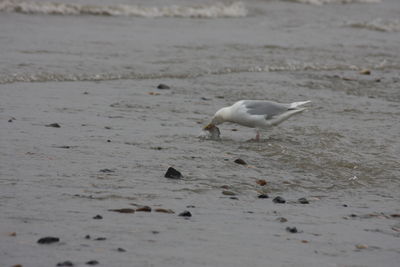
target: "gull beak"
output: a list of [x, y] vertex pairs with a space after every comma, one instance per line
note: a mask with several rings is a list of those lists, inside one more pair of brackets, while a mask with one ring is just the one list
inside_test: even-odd
[[216, 127], [214, 124], [210, 123], [204, 127], [203, 130], [205, 130], [209, 131], [213, 129], [215, 127]]

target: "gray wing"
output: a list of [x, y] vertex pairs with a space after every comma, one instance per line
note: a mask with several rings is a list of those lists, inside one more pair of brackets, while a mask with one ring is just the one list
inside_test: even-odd
[[287, 104], [282, 104], [270, 101], [255, 101], [247, 100], [243, 102], [243, 103], [247, 109], [247, 112], [252, 115], [265, 115], [265, 118], [268, 119], [280, 114], [281, 114], [289, 110], [290, 110], [290, 106]]

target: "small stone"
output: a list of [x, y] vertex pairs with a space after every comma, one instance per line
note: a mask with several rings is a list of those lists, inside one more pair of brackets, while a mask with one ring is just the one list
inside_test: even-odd
[[152, 234], [159, 234], [161, 232], [154, 230], [150, 232], [152, 232]]
[[400, 218], [400, 214], [391, 214], [390, 216], [393, 218]]
[[221, 188], [224, 189], [230, 189], [230, 186], [228, 185], [222, 185]]
[[309, 243], [309, 241], [305, 240], [301, 240], [302, 243]]
[[88, 95], [90, 93], [86, 91], [82, 93], [85, 95]]
[[8, 120], [9, 124], [10, 123], [14, 121], [11, 119]]
[[256, 183], [261, 186], [265, 186], [267, 184], [266, 180], [262, 179], [258, 180], [257, 179]]
[[305, 198], [299, 198], [298, 201], [300, 204], [309, 204], [309, 201]]
[[74, 264], [70, 261], [67, 261], [58, 263], [57, 264], [56, 266], [59, 267], [63, 267], [74, 266]]
[[286, 227], [286, 231], [292, 233], [298, 233], [298, 231], [296, 227]]
[[91, 239], [91, 236], [90, 235], [86, 235], [85, 238], [86, 239]]
[[16, 232], [12, 232], [8, 234], [9, 236], [14, 237], [16, 236]]
[[61, 127], [60, 124], [56, 123], [53, 123], [45, 125], [47, 127], [60, 128]]
[[93, 219], [97, 219], [98, 220], [103, 219], [103, 217], [101, 215], [97, 215], [93, 217]]
[[88, 265], [96, 265], [100, 263], [96, 260], [92, 260], [85, 263]]
[[348, 207], [348, 205], [346, 204], [341, 205], [344, 207]]
[[221, 192], [223, 193], [221, 194], [225, 195], [232, 196], [236, 195], [234, 192], [225, 190]]
[[179, 216], [186, 217], [190, 217], [193, 215], [188, 211], [183, 211], [183, 212], [179, 214]]
[[42, 237], [44, 238], [40, 238], [37, 242], [39, 244], [49, 244], [57, 242], [61, 241], [60, 240], [60, 239], [56, 237]]
[[108, 238], [104, 237], [99, 237], [97, 238], [93, 239], [96, 241], [104, 241]]
[[283, 217], [279, 217], [277, 220], [282, 223], [284, 223], [288, 221], [287, 219]]
[[364, 69], [360, 71], [359, 74], [366, 75], [371, 75], [371, 71], [367, 69]]
[[117, 248], [117, 251], [120, 252], [126, 252], [126, 250], [122, 248]]
[[108, 139], [107, 142], [111, 142], [112, 141]]
[[236, 163], [242, 165], [247, 165], [247, 163], [242, 159], [239, 158], [233, 161]]
[[169, 85], [163, 84], [162, 83], [158, 85], [157, 88], [158, 89], [163, 90], [167, 90], [171, 88], [168, 86]]
[[112, 129], [112, 127], [108, 126], [103, 127], [106, 129]]
[[375, 82], [381, 82], [381, 80], [382, 79], [379, 78], [375, 79]]
[[151, 207], [147, 206], [143, 206], [143, 207], [138, 208], [137, 207], [136, 212], [151, 212], [152, 208], [151, 210]]
[[230, 197], [230, 199], [235, 200], [240, 200], [236, 197]]
[[109, 211], [117, 212], [122, 213], [135, 213], [135, 210], [130, 208], [124, 208], [120, 209], [110, 209]]
[[263, 199], [269, 198], [270, 197], [266, 194], [260, 194], [258, 197], [258, 198]]
[[361, 244], [357, 244], [355, 247], [358, 249], [366, 249], [369, 247], [367, 245]]
[[154, 92], [150, 92], [147, 94], [154, 96], [160, 95], [160, 93]]
[[279, 196], [278, 196], [274, 198], [273, 201], [274, 203], [278, 203], [281, 204], [286, 203], [286, 200], [283, 198]]
[[173, 210], [169, 209], [158, 208], [154, 210], [156, 211], [154, 212], [167, 213], [171, 214], [175, 213]]
[[15, 264], [17, 265], [13, 265], [12, 267], [23, 267], [23, 265], [19, 264]]
[[106, 168], [104, 169], [99, 170], [99, 172], [106, 173], [112, 173], [116, 171], [109, 169]]
[[192, 205], [187, 205], [186, 208], [196, 208], [196, 206]]
[[182, 174], [178, 171], [172, 167], [169, 167], [167, 171], [164, 176], [166, 178], [175, 179], [179, 179], [183, 178]]

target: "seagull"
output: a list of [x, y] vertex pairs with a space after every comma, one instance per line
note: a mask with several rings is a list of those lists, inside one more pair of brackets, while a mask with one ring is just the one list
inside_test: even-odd
[[219, 129], [215, 126], [225, 122], [229, 122], [256, 129], [256, 135], [255, 140], [260, 141], [260, 129], [267, 129], [278, 125], [287, 119], [296, 114], [303, 112], [306, 108], [300, 107], [312, 101], [305, 101], [289, 103], [278, 103], [273, 101], [261, 100], [240, 100], [231, 106], [225, 107], [218, 110], [213, 117], [210, 123], [202, 129], [214, 134]]

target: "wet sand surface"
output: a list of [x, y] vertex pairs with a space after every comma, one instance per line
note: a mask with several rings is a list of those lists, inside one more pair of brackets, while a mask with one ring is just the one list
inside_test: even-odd
[[[261, 3], [249, 1], [249, 17], [231, 19], [201, 20], [174, 18], [151, 19], [118, 17], [77, 17], [0, 13], [0, 19], [6, 30], [1, 33], [7, 52], [0, 56], [4, 63], [0, 75], [0, 266], [53, 266], [70, 260], [75, 266], [86, 266], [89, 261], [96, 260], [100, 266], [397, 266], [400, 259], [400, 210], [399, 206], [400, 114], [398, 33], [339, 27], [331, 31], [338, 34], [334, 37], [310, 22], [298, 26], [299, 33], [289, 34], [295, 22], [275, 20], [271, 28], [252, 7]], [[215, 111], [240, 99], [267, 99], [283, 102], [313, 100], [307, 111], [291, 118], [273, 130], [264, 132], [260, 142], [249, 141], [254, 135], [254, 130], [231, 124], [221, 125], [221, 141], [199, 139], [201, 128], [208, 123]], [[112, 30], [134, 26], [140, 41], [116, 30], [102, 36], [95, 25], [106, 18]], [[48, 20], [60, 25], [69, 20], [67, 27], [74, 38], [88, 31], [87, 40], [75, 38], [63, 40]], [[176, 39], [174, 34], [151, 37], [146, 30], [153, 29], [158, 33], [175, 26], [187, 34]], [[297, 4], [299, 11], [322, 13], [341, 6], [317, 7]], [[163, 176], [171, 165], [183, 174], [183, 179], [168, 179]], [[290, 3], [267, 3], [277, 14], [289, 12], [285, 7]], [[151, 212], [120, 213], [111, 210], [124, 209], [136, 210], [149, 205]], [[59, 242], [38, 245], [38, 239], [49, 236], [60, 238]], [[200, 33], [198, 43], [190, 41], [190, 31], [196, 24]], [[31, 35], [10, 31], [29, 22]], [[275, 43], [260, 35], [264, 28], [275, 33]], [[306, 39], [313, 28], [321, 36], [316, 42]], [[336, 38], [344, 42], [345, 46], [327, 45]], [[272, 200], [280, 195], [287, 203], [276, 203]], [[248, 30], [254, 21], [259, 21], [252, 34]], [[160, 83], [168, 85], [169, 89], [156, 89]], [[214, 22], [221, 28], [207, 30]], [[306, 198], [309, 204], [300, 204], [299, 198]], [[123, 54], [112, 54], [113, 46]], [[240, 157], [246, 165], [234, 163]], [[179, 216], [189, 210], [191, 217]], [[219, 33], [223, 35], [219, 40], [212, 39]], [[285, 45], [287, 38], [296, 43]]]

